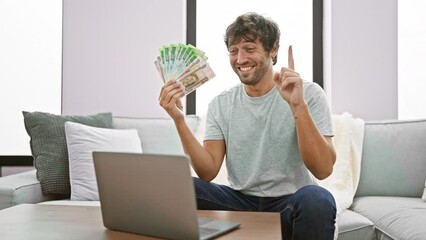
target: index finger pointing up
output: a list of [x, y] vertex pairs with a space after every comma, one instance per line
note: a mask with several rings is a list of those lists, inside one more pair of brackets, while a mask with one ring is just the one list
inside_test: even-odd
[[293, 54], [292, 45], [290, 45], [288, 49], [288, 68], [293, 69], [291, 70], [295, 70], [294, 63]]

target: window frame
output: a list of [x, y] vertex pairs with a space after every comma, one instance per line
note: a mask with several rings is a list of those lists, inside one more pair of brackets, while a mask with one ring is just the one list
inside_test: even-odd
[[[318, 83], [323, 89], [324, 81], [323, 58], [323, 0], [313, 0], [313, 43], [313, 82]], [[196, 0], [187, 0], [186, 8], [187, 18], [187, 24], [186, 43], [191, 45], [196, 46]], [[190, 94], [186, 96], [186, 115], [196, 115], [196, 90]]]

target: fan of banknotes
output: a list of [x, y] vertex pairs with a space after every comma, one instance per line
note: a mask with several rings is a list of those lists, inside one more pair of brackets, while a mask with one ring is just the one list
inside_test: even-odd
[[156, 67], [161, 77], [165, 83], [171, 80], [181, 81], [185, 89], [185, 94], [189, 94], [197, 88], [209, 80], [215, 77], [215, 74], [207, 62], [207, 57], [204, 52], [189, 44], [182, 44], [173, 44], [165, 45], [159, 49], [160, 54], [154, 61]]

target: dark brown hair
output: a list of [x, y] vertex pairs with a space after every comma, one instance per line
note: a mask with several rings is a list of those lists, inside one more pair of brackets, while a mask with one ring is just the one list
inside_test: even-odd
[[[274, 46], [275, 42], [279, 46], [280, 31], [277, 23], [270, 19], [253, 12], [250, 12], [239, 16], [232, 24], [227, 27], [224, 39], [227, 49], [231, 45], [238, 43], [242, 39], [250, 41], [256, 41], [258, 37], [263, 46], [266, 51], [270, 52]], [[275, 65], [277, 61], [277, 55], [273, 59], [273, 64]]]

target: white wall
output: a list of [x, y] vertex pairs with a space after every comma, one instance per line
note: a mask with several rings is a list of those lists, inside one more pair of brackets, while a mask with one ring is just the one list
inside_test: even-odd
[[[185, 32], [186, 0], [172, 1], [163, 0], [149, 2], [149, 9], [143, 1], [133, 0], [64, 0], [63, 83], [63, 114], [83, 114], [104, 111], [111, 111], [116, 115], [126, 116], [167, 117], [156, 101], [162, 83], [152, 63], [158, 52], [158, 48], [167, 43], [185, 42]], [[325, 18], [325, 87], [330, 99], [332, 113], [341, 113], [347, 111], [358, 117], [368, 120], [398, 118], [397, 23], [397, 0], [362, 0], [358, 1], [348, 0], [333, 1], [325, 0]]]
[[325, 41], [324, 45], [325, 63], [325, 88], [331, 100], [331, 108], [333, 113], [342, 113], [346, 111], [365, 120], [398, 119], [398, 77], [397, 30], [398, 26], [397, 17], [398, 0], [341, 0], [337, 1], [325, 0]]
[[64, 0], [63, 47], [63, 81], [62, 114], [87, 114], [104, 111], [110, 111], [117, 116], [146, 117], [167, 117], [165, 112], [158, 104], [158, 96], [163, 83], [155, 69], [154, 60], [158, 54], [158, 49], [165, 44], [181, 42], [186, 42], [186, 0], [171, 1], [165, 0], [148, 1], [132, 0]]

